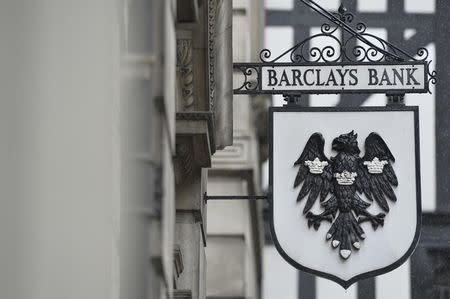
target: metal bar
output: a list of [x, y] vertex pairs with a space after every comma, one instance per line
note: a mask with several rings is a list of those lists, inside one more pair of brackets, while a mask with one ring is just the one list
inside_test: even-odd
[[205, 201], [210, 200], [266, 200], [268, 196], [264, 195], [220, 195], [210, 196], [205, 193], [204, 195], [204, 199]]
[[450, 77], [450, 66], [448, 62], [450, 55], [449, 51], [450, 41], [447, 33], [450, 28], [448, 20], [450, 13], [450, 8], [448, 1], [442, 0], [436, 1], [436, 27], [435, 31], [436, 41], [436, 68], [439, 73], [440, 78], [437, 82], [435, 99], [436, 103], [435, 117], [436, 155], [436, 206], [438, 212], [450, 212], [450, 173], [448, 165], [450, 165], [450, 155], [449, 151], [450, 143], [450, 104], [448, 100], [450, 93], [450, 87], [449, 83]]
[[357, 284], [357, 299], [375, 299], [376, 297], [376, 281], [374, 277], [372, 277], [359, 281]]

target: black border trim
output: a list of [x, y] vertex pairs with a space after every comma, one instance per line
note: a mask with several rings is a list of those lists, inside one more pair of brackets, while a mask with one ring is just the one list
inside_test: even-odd
[[[273, 242], [280, 255], [289, 263], [296, 268], [303, 271], [331, 280], [339, 284], [346, 289], [354, 283], [360, 280], [384, 274], [397, 268], [405, 262], [411, 255], [414, 251], [418, 243], [421, 232], [421, 204], [420, 151], [419, 126], [419, 110], [418, 106], [409, 106], [391, 107], [384, 106], [380, 107], [270, 107], [269, 110], [269, 175], [269, 190], [268, 195], [270, 215], [270, 231]], [[407, 111], [414, 111], [415, 143], [416, 182], [416, 196], [417, 224], [414, 238], [407, 252], [399, 259], [395, 262], [385, 267], [357, 275], [348, 280], [344, 280], [334, 275], [306, 267], [298, 263], [288, 256], [281, 247], [275, 233], [273, 219], [273, 126], [273, 116], [274, 112], [378, 112]]]

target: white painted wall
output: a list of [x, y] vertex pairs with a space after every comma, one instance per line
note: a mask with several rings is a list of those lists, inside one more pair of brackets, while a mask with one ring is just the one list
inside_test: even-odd
[[409, 259], [401, 266], [395, 270], [389, 273], [380, 276], [376, 278], [376, 291], [375, 289], [377, 299], [389, 299], [393, 298], [400, 299], [407, 299], [411, 298], [411, 292], [410, 269], [410, 264]]
[[331, 281], [319, 277], [316, 281], [316, 299], [331, 299], [329, 298], [337, 299], [357, 299], [357, 294], [356, 285], [352, 285], [346, 290], [337, 284]]
[[279, 254], [274, 246], [265, 246], [263, 250], [263, 299], [276, 299], [280, 298], [287, 299], [298, 299], [298, 271], [287, 263]]
[[0, 188], [2, 222], [2, 244], [8, 244], [0, 252], [0, 297], [5, 299], [22, 298], [46, 299], [119, 298], [118, 253], [120, 174], [119, 157], [119, 77], [118, 16], [114, 2], [100, 0], [60, 1], [25, 1], [5, 0], [0, 3], [2, 46], [0, 62], [1, 68], [0, 109], [8, 121], [6, 135], [2, 134], [2, 146], [8, 146], [1, 158], [2, 177], [7, 173], [9, 188]]

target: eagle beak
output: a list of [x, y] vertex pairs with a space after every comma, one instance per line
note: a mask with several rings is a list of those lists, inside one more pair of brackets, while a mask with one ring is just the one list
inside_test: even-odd
[[337, 150], [338, 144], [337, 138], [335, 138], [332, 143], [332, 148], [333, 150]]

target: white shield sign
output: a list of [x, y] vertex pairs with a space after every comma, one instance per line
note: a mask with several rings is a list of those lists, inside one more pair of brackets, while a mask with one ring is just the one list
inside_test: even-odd
[[270, 176], [271, 230], [273, 241], [281, 255], [296, 268], [330, 279], [347, 288], [356, 281], [391, 271], [401, 265], [412, 253], [419, 239], [421, 223], [418, 107], [301, 108], [280, 107], [270, 109]]

